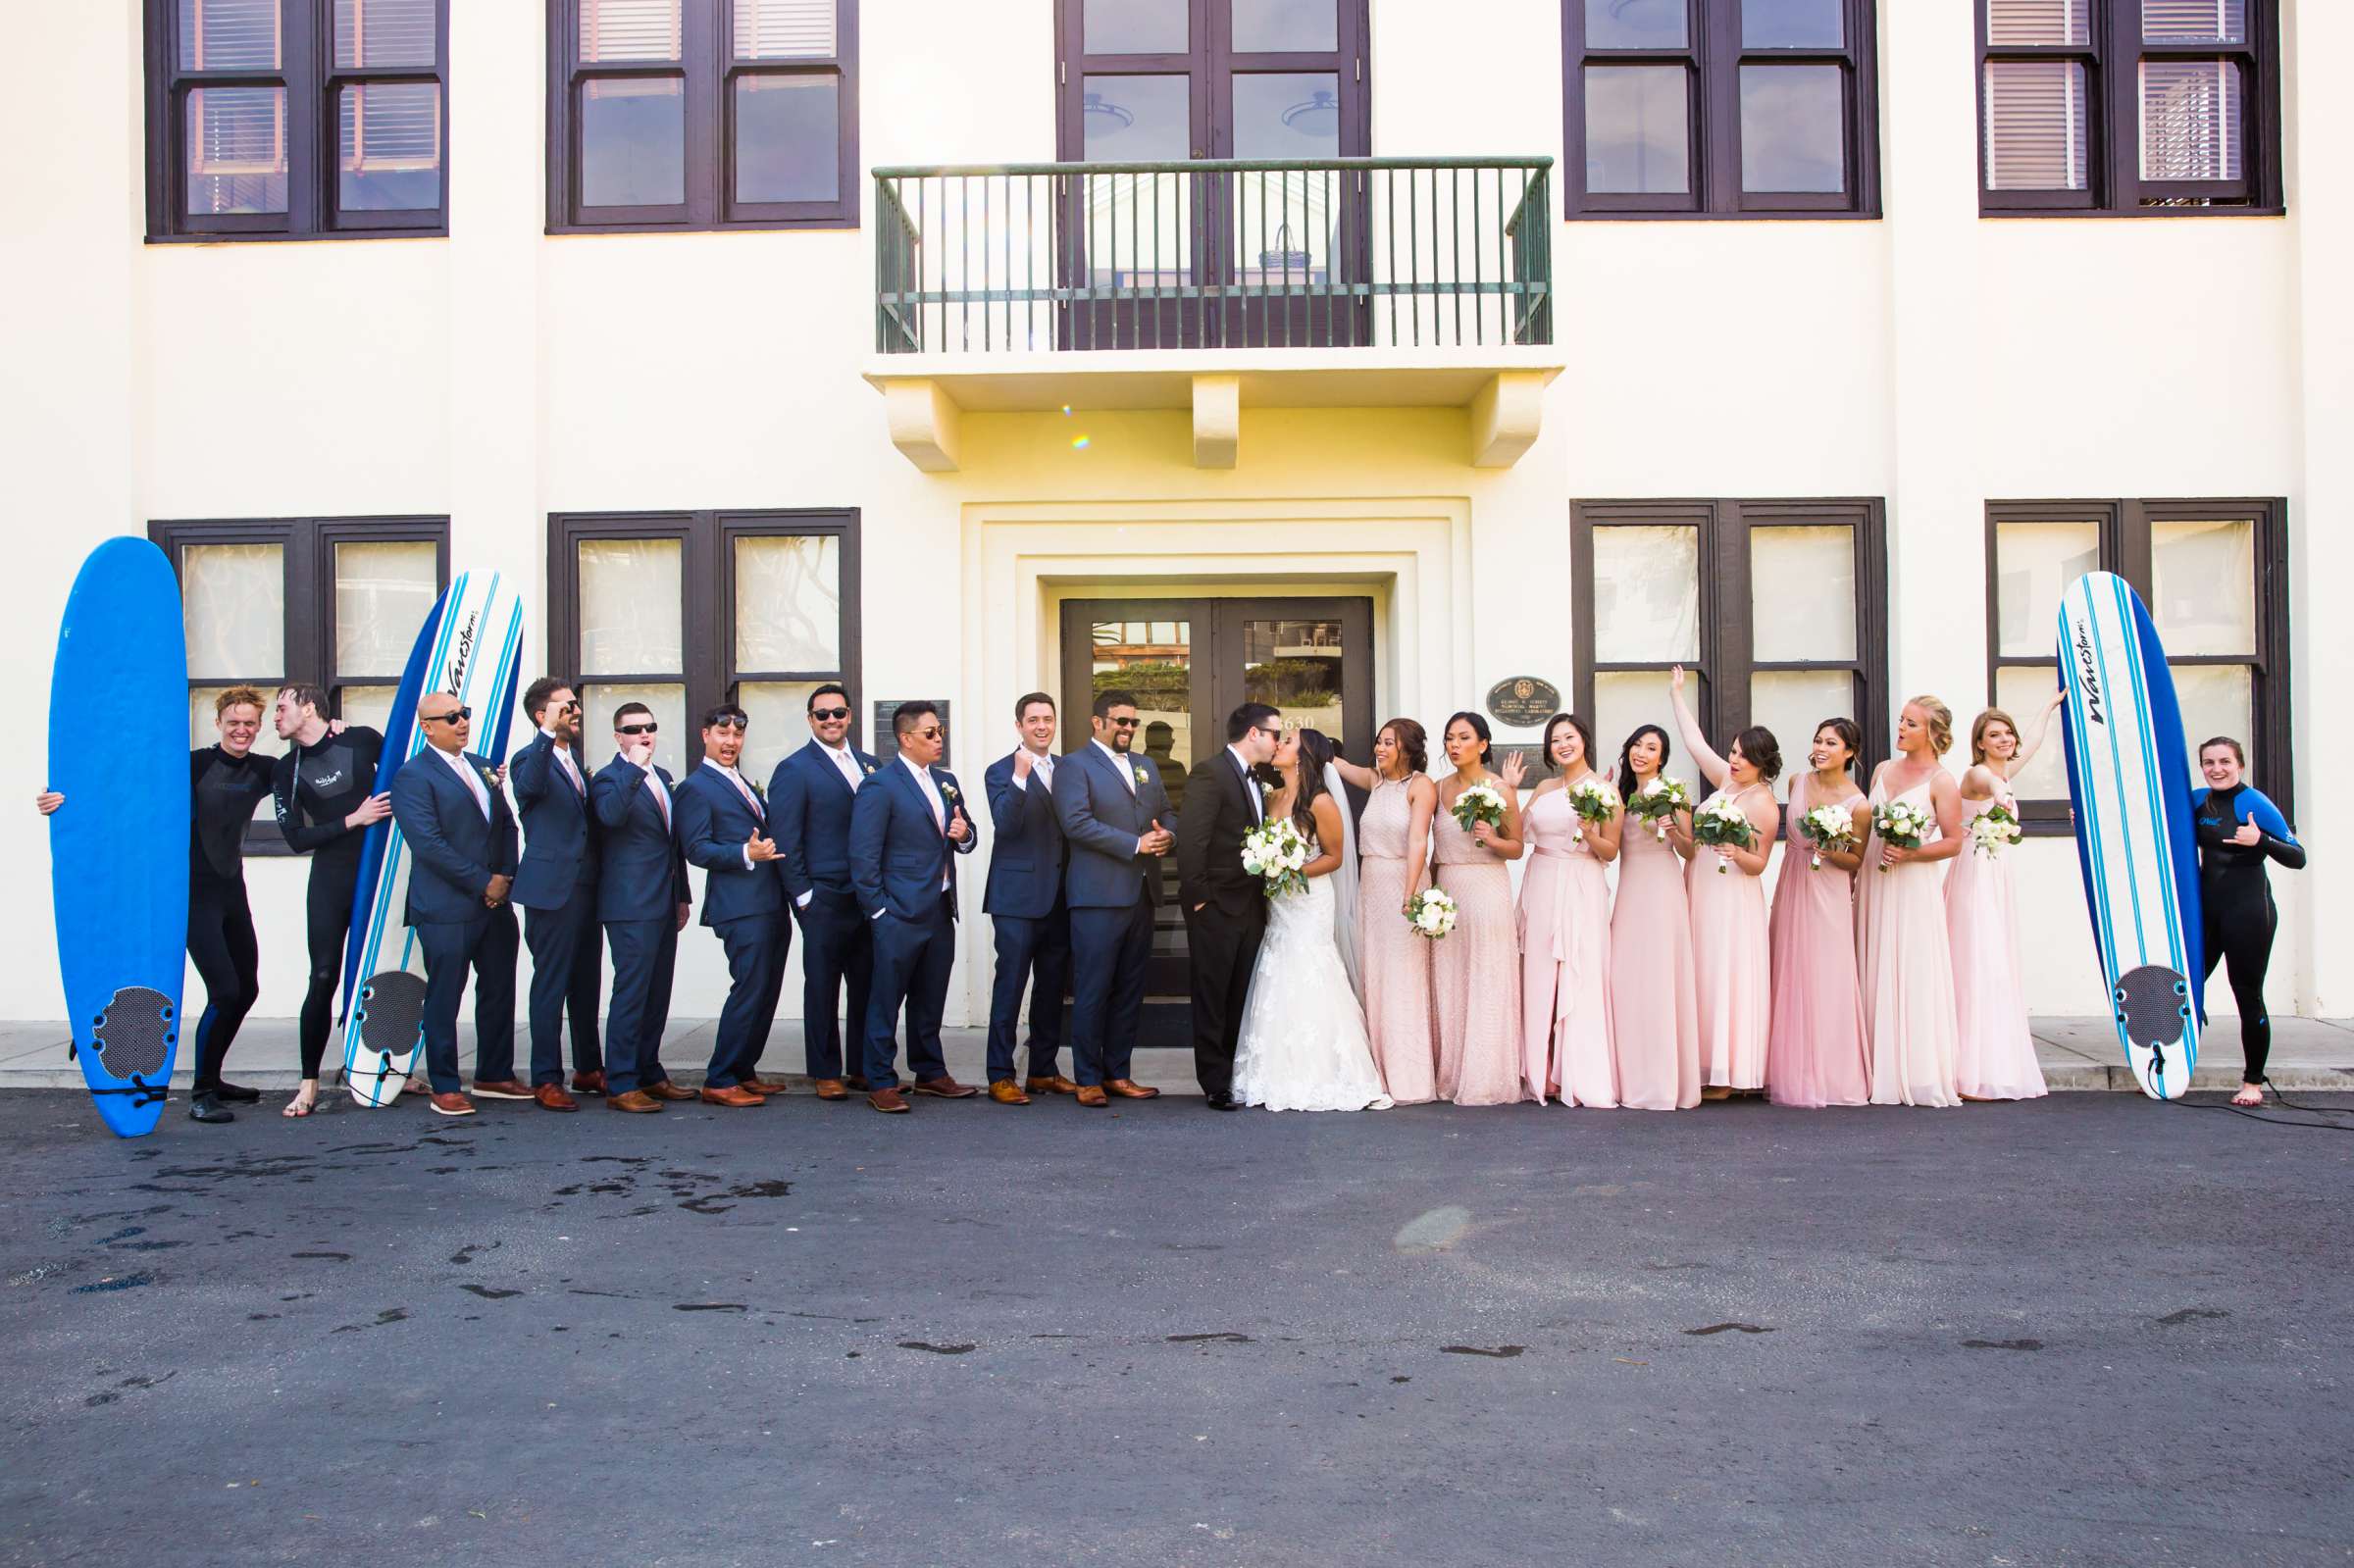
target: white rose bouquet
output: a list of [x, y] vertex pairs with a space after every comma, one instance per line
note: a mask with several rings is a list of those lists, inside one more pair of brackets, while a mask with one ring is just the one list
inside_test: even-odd
[[1407, 905], [1407, 919], [1415, 934], [1427, 939], [1438, 940], [1450, 935], [1455, 928], [1458, 910], [1455, 900], [1442, 889], [1431, 887], [1416, 893]]
[[1270, 819], [1251, 831], [1242, 841], [1241, 858], [1245, 871], [1261, 880], [1263, 892], [1269, 899], [1305, 889], [1306, 880], [1302, 870], [1311, 856], [1308, 842], [1289, 815]]
[[1755, 830], [1745, 813], [1732, 798], [1712, 798], [1697, 811], [1694, 818], [1693, 835], [1696, 842], [1718, 850], [1717, 872], [1725, 875], [1731, 864], [1722, 852], [1728, 848], [1750, 849], [1755, 840]]
[[1599, 775], [1590, 774], [1569, 787], [1568, 794], [1579, 823], [1573, 834], [1574, 842], [1585, 842], [1585, 823], [1600, 825], [1609, 823], [1619, 809], [1620, 801], [1614, 788]]
[[2016, 813], [2005, 805], [1997, 804], [1972, 820], [1970, 827], [1970, 837], [1974, 850], [1991, 858], [2021, 839], [2022, 831]]
[[1852, 852], [1856, 845], [1853, 818], [1849, 810], [1839, 806], [1826, 805], [1814, 808], [1799, 819], [1799, 830], [1815, 846], [1810, 856], [1810, 869], [1821, 869], [1823, 852]]
[[[1909, 850], [1920, 847], [1934, 820], [1930, 813], [1902, 801], [1889, 801], [1875, 808], [1872, 820], [1873, 830], [1884, 844]], [[1878, 868], [1883, 875], [1891, 870], [1891, 864], [1883, 860]]]
[[1625, 803], [1629, 813], [1649, 824], [1657, 839], [1665, 842], [1674, 812], [1690, 807], [1689, 789], [1683, 782], [1661, 776], [1657, 776]]
[[1505, 821], [1506, 809], [1503, 795], [1493, 786], [1482, 782], [1465, 786], [1450, 810], [1463, 832], [1470, 833], [1478, 822], [1486, 822], [1493, 828], [1500, 828]]

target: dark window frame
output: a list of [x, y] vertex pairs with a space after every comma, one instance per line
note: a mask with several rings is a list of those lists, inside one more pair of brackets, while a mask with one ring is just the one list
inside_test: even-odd
[[[2251, 591], [2257, 627], [2251, 655], [2169, 655], [2169, 665], [2243, 667], [2250, 669], [2251, 732], [2242, 738], [2250, 777], [2292, 821], [2294, 812], [2289, 552], [2285, 498], [2221, 498], [1998, 500], [1986, 502], [1984, 527], [1986, 694], [1992, 704], [2000, 670], [2046, 668], [2059, 680], [2057, 632], [2050, 655], [2006, 655], [2001, 652], [1999, 610], [1999, 529], [2003, 524], [2092, 523], [2097, 529], [2101, 568], [2124, 579], [2148, 605], [2153, 596], [2153, 524], [2247, 519], [2254, 525], [2255, 581]], [[2020, 802], [2022, 831], [2030, 836], [2060, 836], [2073, 833], [2067, 798], [2022, 798]], [[2057, 723], [2043, 744], [2064, 744]], [[2206, 737], [2185, 736], [2194, 745]]]
[[[1980, 216], [2008, 218], [2277, 217], [2284, 214], [2280, 41], [2277, 0], [2247, 0], [2248, 37], [2244, 45], [2147, 43], [2140, 36], [2141, 0], [2087, 0], [2092, 25], [2084, 46], [1988, 46], [1988, 0], [1974, 0], [1974, 85]], [[1986, 69], [1989, 61], [2072, 60], [2084, 66], [2087, 101], [2087, 188], [2081, 191], [1988, 188]], [[2243, 69], [2242, 178], [2237, 181], [2144, 181], [2140, 177], [2138, 66], [2146, 59], [2233, 60]], [[2164, 200], [2231, 195], [2229, 204], [2195, 206], [2143, 205], [2144, 195]]]
[[[857, 708], [861, 686], [860, 509], [839, 507], [553, 513], [548, 514], [549, 647], [554, 663], [588, 684], [676, 683], [682, 686], [688, 725], [712, 705], [735, 698], [740, 683], [838, 681], [852, 692], [852, 742], [857, 742]], [[735, 663], [734, 611], [736, 592], [734, 542], [741, 537], [832, 536], [839, 539], [839, 669], [773, 672], [739, 668]], [[581, 674], [579, 543], [586, 540], [678, 538], [681, 542], [683, 671]], [[688, 770], [699, 759], [699, 751], [683, 739], [679, 757]]]
[[[1605, 672], [1665, 673], [1673, 662], [1597, 660], [1595, 645], [1594, 530], [1612, 526], [1691, 526], [1699, 529], [1699, 656], [1685, 665], [1702, 679], [1696, 717], [1711, 736], [1728, 737], [1751, 723], [1750, 681], [1758, 673], [1847, 671], [1853, 682], [1866, 747], [1858, 762], [1860, 779], [1889, 753], [1889, 685], [1885, 502], [1876, 496], [1835, 498], [1577, 500], [1571, 506], [1574, 711], [1589, 716], [1595, 712], [1595, 676]], [[1828, 526], [1843, 522], [1853, 530], [1857, 656], [1845, 661], [1761, 661], [1754, 657], [1749, 531], [1753, 527]], [[1614, 749], [1620, 737], [1609, 737], [1607, 749]]]
[[[557, 234], [793, 229], [857, 229], [861, 223], [859, 137], [858, 0], [836, 0], [836, 55], [831, 58], [738, 62], [732, 56], [733, 0], [683, 0], [679, 61], [585, 65], [578, 59], [579, 0], [548, 0], [546, 233]], [[585, 208], [580, 201], [577, 104], [583, 81], [613, 77], [681, 78], [685, 124], [685, 200], [675, 205]], [[741, 203], [734, 201], [734, 81], [742, 76], [828, 75], [838, 77], [838, 196], [833, 202]]]
[[[398, 515], [338, 518], [150, 520], [146, 534], [167, 556], [178, 580], [183, 545], [269, 544], [281, 548], [285, 668], [268, 677], [189, 671], [187, 684], [190, 689], [242, 682], [255, 684], [268, 696], [291, 681], [314, 681], [328, 691], [332, 718], [339, 715], [345, 685], [398, 685], [403, 672], [345, 672], [335, 668], [335, 546], [342, 543], [430, 542], [435, 545], [436, 594], [446, 590], [450, 578], [450, 530], [447, 516]], [[244, 847], [246, 855], [291, 855], [273, 820], [258, 819], [248, 828]]]
[[[447, 237], [452, 139], [448, 0], [435, 0], [436, 52], [434, 67], [339, 69], [333, 59], [333, 0], [280, 0], [281, 49], [279, 71], [181, 71], [179, 66], [179, 0], [144, 0], [146, 230], [148, 243], [311, 240], [346, 238]], [[433, 82], [439, 92], [440, 203], [433, 209], [342, 212], [336, 197], [339, 91], [346, 84]], [[276, 86], [284, 88], [288, 210], [281, 214], [193, 215], [186, 209], [186, 102], [189, 89], [208, 86]]]
[[[1588, 49], [1585, 44], [1585, 0], [1562, 0], [1564, 144], [1564, 220], [1677, 219], [1681, 220], [1876, 219], [1882, 216], [1877, 90], [1877, 0], [1841, 0], [1846, 47], [1747, 49], [1740, 38], [1739, 0], [1688, 0], [1687, 47], [1679, 49]], [[1844, 140], [1846, 189], [1842, 192], [1747, 192], [1742, 188], [1739, 78], [1745, 62], [1833, 63], [1845, 69]], [[1692, 162], [1687, 193], [1590, 193], [1586, 187], [1586, 123], [1583, 77], [1587, 65], [1683, 65], [1688, 72], [1687, 135]]]

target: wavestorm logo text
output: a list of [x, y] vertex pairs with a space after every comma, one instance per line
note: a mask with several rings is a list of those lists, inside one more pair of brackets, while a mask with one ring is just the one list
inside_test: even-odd
[[2079, 667], [2079, 677], [2085, 697], [2085, 712], [2090, 723], [2103, 725], [2101, 687], [2096, 669], [2096, 657], [2087, 622], [2079, 620], [2075, 624], [2074, 648]]
[[445, 692], [454, 696], [461, 694], [467, 670], [469, 666], [476, 626], [479, 620], [479, 610], [465, 621], [453, 639], [453, 652], [446, 668]]

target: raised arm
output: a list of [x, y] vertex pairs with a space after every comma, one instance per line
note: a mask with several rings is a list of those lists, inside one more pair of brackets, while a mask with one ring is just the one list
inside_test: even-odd
[[552, 741], [540, 734], [515, 753], [509, 765], [509, 777], [516, 804], [520, 807], [530, 807], [546, 793], [551, 766]]
[[2064, 686], [2053, 692], [2031, 724], [2031, 733], [2021, 734], [2019, 746], [2005, 773], [2006, 779], [2015, 778], [2027, 764], [2047, 738], [2052, 719], [2067, 696]]
[[1381, 781], [1371, 768], [1353, 763], [1335, 752], [1333, 764], [1345, 782], [1352, 787], [1368, 792]]
[[1672, 708], [1684, 744], [1710, 784], [1718, 788], [1725, 787], [1729, 774], [1727, 765], [1722, 757], [1710, 747], [1702, 730], [1691, 710], [1683, 691], [1687, 678], [1684, 667], [1676, 665], [1670, 671], [1670, 691]]

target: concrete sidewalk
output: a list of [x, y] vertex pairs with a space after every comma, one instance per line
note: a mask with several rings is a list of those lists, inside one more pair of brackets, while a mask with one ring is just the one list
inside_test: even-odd
[[[2047, 1084], [2054, 1090], [2134, 1090], [2137, 1087], [2118, 1048], [2110, 1020], [2098, 1017], [2045, 1017], [2030, 1021]], [[2277, 1017], [2269, 1072], [2273, 1084], [2285, 1091], [2354, 1091], [2354, 1020], [2328, 1020]], [[80, 1068], [66, 1056], [71, 1034], [63, 1023], [0, 1023], [0, 1088], [81, 1087]], [[300, 1078], [296, 1026], [291, 1019], [249, 1020], [232, 1047], [228, 1074], [233, 1082], [270, 1089], [290, 1089]], [[709, 1055], [715, 1019], [674, 1019], [665, 1036], [661, 1058], [680, 1083], [698, 1084]], [[2221, 1089], [2237, 1086], [2241, 1062], [2236, 1022], [2219, 1019], [2200, 1054], [2194, 1087]], [[1146, 1048], [1138, 1051], [1134, 1065], [1138, 1081], [1180, 1094], [1198, 1094], [1190, 1050]], [[801, 1032], [796, 1022], [777, 1026], [762, 1059], [763, 1074], [803, 1087]], [[968, 1084], [986, 1083], [986, 1037], [981, 1029], [944, 1032], [950, 1074]], [[173, 1080], [182, 1089], [190, 1080], [190, 1054], [183, 1042]], [[473, 1051], [472, 1025], [461, 1025], [462, 1063], [470, 1080]], [[518, 1068], [528, 1074], [529, 1041], [519, 1025]], [[331, 1048], [329, 1074], [340, 1059]]]

